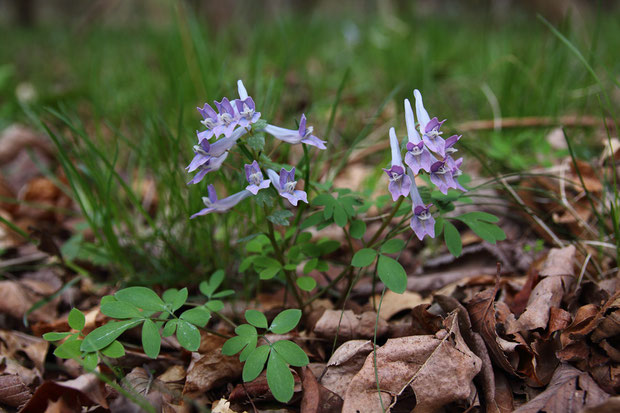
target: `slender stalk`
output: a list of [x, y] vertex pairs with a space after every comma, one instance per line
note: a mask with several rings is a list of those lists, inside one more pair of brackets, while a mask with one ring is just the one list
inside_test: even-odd
[[385, 218], [381, 227], [380, 227], [371, 239], [367, 244], [368, 246], [372, 246], [379, 237], [383, 231], [391, 221], [397, 212], [405, 198], [401, 196], [395, 204], [389, 216]]

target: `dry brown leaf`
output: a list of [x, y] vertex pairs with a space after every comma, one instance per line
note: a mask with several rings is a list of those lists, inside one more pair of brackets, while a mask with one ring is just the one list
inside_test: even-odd
[[605, 305], [605, 313], [604, 317], [594, 330], [591, 337], [594, 342], [598, 342], [606, 338], [620, 337], [620, 297], [615, 297], [614, 301]]
[[[322, 337], [333, 338], [337, 335], [340, 340], [348, 340], [362, 338], [372, 338], [375, 333], [375, 325], [377, 322], [377, 313], [368, 311], [358, 315], [350, 310], [341, 311], [339, 310], [326, 310], [316, 323], [313, 330], [315, 334]], [[386, 321], [379, 317], [377, 328], [377, 338], [387, 334], [388, 328]]]
[[44, 365], [49, 343], [45, 340], [15, 331], [0, 330], [0, 359], [4, 365], [3, 373], [16, 373], [21, 375], [28, 385], [32, 384], [35, 378], [41, 378], [44, 372]]
[[347, 388], [351, 380], [363, 366], [368, 355], [372, 350], [372, 343], [368, 340], [352, 340], [344, 343], [337, 349], [327, 363], [327, 368], [320, 381], [323, 386], [342, 397], [343, 399]]
[[550, 310], [550, 314], [548, 328], [546, 338], [549, 338], [553, 333], [557, 331], [564, 330], [571, 323], [572, 319], [570, 313], [560, 308], [552, 307]]
[[[32, 306], [45, 295], [49, 295], [55, 291], [52, 287], [44, 283], [31, 280], [25, 280], [21, 281], [0, 281], [0, 312], [21, 320], [24, 315]], [[27, 319], [31, 322], [43, 321], [47, 322], [51, 322], [56, 319], [57, 313], [56, 306], [58, 298], [29, 314]], [[33, 288], [45, 294], [40, 295], [33, 291]]]
[[[411, 309], [421, 304], [430, 303], [430, 298], [423, 298], [419, 293], [406, 291], [401, 294], [396, 293], [390, 290], [385, 293], [381, 306], [379, 314], [382, 319], [388, 320], [398, 313], [404, 310]], [[374, 297], [374, 302], [379, 303], [381, 297], [380, 293]]]
[[377, 391], [377, 384], [375, 380], [374, 353], [369, 354], [361, 370], [355, 375], [346, 392], [342, 412], [381, 412], [381, 398], [386, 408], [395, 404], [399, 396], [409, 387], [413, 390], [416, 400], [415, 413], [432, 412], [448, 403], [468, 398], [471, 392], [470, 385], [472, 380], [481, 369], [481, 360], [470, 351], [461, 337], [456, 316], [452, 315], [446, 320], [450, 327], [448, 332], [444, 330], [439, 336], [415, 336], [392, 339], [376, 351], [379, 386], [382, 390], [380, 396]]
[[500, 413], [512, 413], [514, 409], [514, 399], [512, 390], [509, 382], [504, 373], [494, 368], [495, 396], [495, 405]]
[[620, 396], [614, 396], [616, 397], [611, 397], [604, 402], [600, 404], [590, 407], [580, 411], [580, 413], [616, 413], [620, 411]]
[[562, 348], [565, 348], [569, 345], [584, 338], [594, 330], [601, 320], [602, 316], [597, 306], [592, 304], [588, 304], [579, 308], [576, 313], [573, 321], [567, 328], [562, 331], [560, 338]]
[[[236, 411], [230, 408], [230, 401], [227, 400], [223, 398], [214, 402], [211, 409], [212, 413], [237, 413]], [[243, 413], [247, 413], [245, 410]]]
[[25, 404], [31, 397], [31, 389], [25, 384], [20, 376], [16, 374], [2, 374], [0, 377], [0, 404], [7, 405], [13, 407], [18, 407]]
[[180, 365], [174, 365], [169, 367], [166, 371], [157, 377], [160, 380], [165, 383], [169, 383], [178, 382], [182, 381], [186, 379], [186, 371], [184, 367]]
[[551, 249], [540, 271], [540, 277], [559, 276], [570, 276], [574, 275], [573, 265], [576, 249], [572, 244], [568, 246], [560, 249], [557, 248]]
[[88, 406], [99, 405], [105, 408], [109, 408], [105, 396], [105, 388], [103, 383], [99, 381], [94, 374], [85, 374], [74, 380], [59, 382], [47, 381], [37, 388], [32, 397], [19, 413], [38, 413], [46, 411], [47, 406], [63, 398], [63, 403], [73, 408], [73, 411], [81, 411], [81, 406]]
[[182, 395], [191, 397], [209, 390], [216, 386], [238, 379], [241, 375], [243, 367], [237, 357], [226, 356], [221, 353], [221, 349], [217, 349], [207, 354], [192, 353], [192, 360], [188, 368], [186, 380]]
[[302, 383], [303, 395], [301, 403], [301, 413], [335, 413], [341, 411], [343, 401], [341, 397], [318, 383], [314, 375], [310, 369], [305, 366], [302, 370]]
[[589, 407], [603, 403], [609, 398], [609, 395], [603, 391], [589, 375], [567, 364], [562, 364], [556, 371], [546, 390], [530, 401], [516, 409], [514, 413], [537, 413], [541, 411], [552, 412], [576, 412], [585, 407]]

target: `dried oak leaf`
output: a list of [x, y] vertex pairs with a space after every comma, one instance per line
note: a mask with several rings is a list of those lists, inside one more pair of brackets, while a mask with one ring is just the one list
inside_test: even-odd
[[556, 371], [546, 390], [530, 401], [516, 409], [514, 413], [560, 412], [577, 412], [585, 407], [589, 407], [603, 403], [609, 398], [609, 395], [603, 391], [589, 375], [567, 364], [562, 364]]
[[203, 393], [219, 385], [238, 379], [241, 375], [243, 366], [237, 357], [233, 357], [222, 355], [220, 348], [209, 353], [202, 355], [198, 353], [192, 353], [192, 360], [188, 368], [186, 380], [182, 395], [190, 397]]
[[318, 383], [314, 375], [310, 369], [305, 366], [302, 370], [302, 384], [303, 394], [301, 404], [301, 413], [335, 413], [341, 411], [343, 401], [341, 397]]
[[[316, 323], [313, 330], [318, 336], [329, 338], [333, 338], [337, 335], [340, 340], [348, 340], [362, 338], [372, 338], [375, 333], [375, 324], [377, 324], [377, 313], [370, 311], [365, 312], [359, 315], [350, 310], [341, 311], [339, 310], [326, 310]], [[383, 319], [379, 317], [377, 329], [377, 338], [386, 334], [388, 330], [387, 322]]]
[[326, 371], [319, 380], [322, 385], [342, 398], [344, 397], [347, 388], [351, 380], [363, 366], [366, 359], [373, 349], [371, 341], [367, 340], [352, 340], [344, 343], [337, 349], [328, 361]]
[[448, 331], [443, 330], [438, 335], [417, 336], [389, 339], [386, 344], [376, 351], [377, 374], [381, 393], [377, 392], [377, 383], [375, 377], [375, 360], [374, 353], [369, 354], [362, 368], [353, 378], [346, 392], [342, 411], [346, 413], [381, 411], [381, 400], [385, 407], [392, 407], [403, 392], [409, 388], [415, 393], [416, 402], [415, 413], [432, 412], [451, 402], [468, 398], [471, 392], [470, 384], [481, 368], [481, 360], [467, 347], [460, 334], [456, 317], [453, 313], [447, 320], [450, 327]]

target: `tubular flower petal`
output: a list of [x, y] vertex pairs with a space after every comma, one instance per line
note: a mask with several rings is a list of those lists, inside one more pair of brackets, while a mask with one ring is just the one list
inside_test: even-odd
[[290, 172], [282, 168], [279, 176], [274, 170], [268, 169], [267, 172], [271, 182], [277, 190], [280, 195], [288, 200], [292, 205], [297, 206], [298, 200], [308, 204], [306, 192], [301, 190], [295, 190], [296, 183], [295, 178], [295, 168], [293, 167]]
[[306, 127], [306, 119], [305, 115], [302, 115], [299, 125], [299, 129], [295, 130], [283, 128], [272, 125], [267, 125], [264, 130], [266, 132], [278, 139], [291, 144], [305, 143], [309, 145], [314, 146], [320, 149], [326, 149], [325, 141], [321, 140], [312, 134], [313, 130], [313, 126]]
[[261, 113], [255, 111], [255, 103], [251, 97], [247, 97], [247, 98], [243, 100], [239, 99], [234, 101], [237, 112], [239, 117], [238, 124], [243, 127], [246, 127], [254, 123], [260, 119]]
[[248, 94], [246, 89], [241, 79], [240, 78], [237, 82], [238, 89], [238, 93], [241, 100], [246, 100], [244, 99], [248, 98]]
[[245, 164], [245, 168], [246, 178], [249, 184], [245, 189], [249, 191], [254, 195], [256, 195], [260, 189], [268, 188], [270, 184], [270, 180], [265, 180], [259, 166], [257, 161], [255, 160], [250, 164]]
[[457, 184], [454, 179], [451, 169], [445, 165], [445, 161], [437, 161], [431, 165], [431, 172], [430, 176], [431, 182], [433, 182], [443, 194], [447, 194], [448, 188], [457, 188]]
[[411, 180], [409, 176], [407, 176], [405, 169], [403, 165], [398, 140], [396, 136], [394, 128], [389, 129], [390, 144], [392, 155], [391, 168], [384, 170], [388, 176], [390, 182], [388, 188], [395, 202], [400, 196], [408, 196], [411, 184]]
[[228, 152], [224, 152], [223, 154], [217, 157], [209, 156], [206, 162], [201, 164], [197, 169], [199, 170], [190, 182], [189, 180], [188, 184], [197, 184], [205, 177], [207, 173], [214, 171], [219, 170], [224, 162], [228, 155]]
[[222, 134], [226, 137], [230, 137], [233, 131], [239, 122], [239, 118], [228, 98], [224, 97], [221, 102], [214, 101], [219, 113], [218, 117], [220, 124], [215, 128], [214, 133], [218, 136]]
[[410, 226], [420, 241], [427, 235], [434, 239], [435, 235], [435, 229], [434, 231], [435, 221], [430, 212], [430, 209], [433, 204], [424, 205], [414, 180], [412, 176], [412, 182], [410, 193], [412, 201], [412, 207], [413, 215], [410, 221]]
[[201, 122], [207, 129], [201, 132], [197, 131], [199, 142], [201, 142], [205, 139], [208, 140], [212, 138], [215, 133], [215, 129], [220, 125], [218, 116], [214, 109], [206, 102], [202, 108], [198, 107], [197, 109], [203, 118]]
[[215, 190], [213, 185], [208, 185], [208, 196], [201, 198], [206, 207], [200, 211], [192, 215], [189, 219], [208, 214], [212, 212], [216, 212], [220, 213], [228, 211], [230, 209], [246, 198], [252, 195], [250, 191], [244, 190], [228, 197], [218, 200]]

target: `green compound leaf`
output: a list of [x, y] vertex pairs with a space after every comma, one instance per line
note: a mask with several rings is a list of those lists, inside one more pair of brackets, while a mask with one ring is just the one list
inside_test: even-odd
[[83, 342], [82, 340], [68, 340], [55, 349], [53, 354], [58, 357], [64, 359], [70, 359], [81, 360], [81, 353], [80, 348]]
[[297, 279], [296, 282], [299, 288], [303, 290], [304, 291], [310, 291], [314, 289], [316, 287], [317, 283], [315, 279], [309, 276], [302, 276]]
[[51, 332], [43, 334], [42, 338], [47, 341], [58, 341], [63, 339], [71, 334], [70, 332]]
[[119, 301], [123, 301], [134, 304], [136, 306], [145, 310], [158, 311], [164, 311], [166, 308], [165, 304], [155, 292], [145, 287], [130, 287], [117, 291], [114, 295]]
[[248, 324], [241, 324], [235, 328], [235, 333], [240, 336], [255, 336], [258, 334], [256, 328]]
[[377, 255], [378, 254], [376, 250], [368, 248], [363, 248], [356, 252], [352, 260], [351, 265], [355, 267], [365, 267], [371, 265], [374, 261]]
[[291, 341], [287, 340], [276, 341], [272, 346], [273, 348], [282, 357], [285, 362], [293, 366], [299, 367], [306, 366], [309, 362], [308, 356], [306, 354], [297, 344]]
[[277, 225], [285, 226], [289, 226], [290, 224], [289, 220], [288, 219], [293, 216], [292, 212], [288, 210], [280, 210], [276, 211], [267, 217], [268, 220]]
[[244, 382], [249, 382], [257, 378], [262, 371], [269, 355], [270, 349], [269, 345], [262, 345], [251, 352], [245, 362], [243, 369], [242, 377]]
[[405, 271], [401, 264], [397, 261], [389, 257], [381, 255], [378, 262], [377, 272], [379, 277], [386, 287], [399, 294], [405, 292], [407, 285], [407, 276]]
[[221, 268], [213, 273], [208, 281], [204, 281], [200, 283], [199, 288], [202, 294], [210, 298], [221, 284], [223, 282], [225, 275], [224, 271]]
[[322, 213], [319, 212], [312, 215], [307, 218], [303, 221], [302, 222], [299, 229], [303, 230], [316, 226], [320, 224], [324, 221], [324, 217]]
[[187, 321], [199, 327], [204, 328], [211, 318], [211, 314], [208, 310], [203, 307], [197, 307], [187, 310], [181, 314], [179, 318], [183, 320]]
[[464, 222], [469, 221], [483, 221], [491, 223], [495, 223], [499, 222], [499, 218], [492, 214], [484, 212], [479, 211], [469, 212], [470, 213], [463, 214], [457, 217], [456, 218]]
[[129, 319], [131, 320], [113, 321], [108, 323], [94, 330], [86, 336], [81, 345], [80, 350], [86, 352], [91, 352], [100, 350], [106, 347], [119, 337], [123, 332], [140, 324], [144, 319]]
[[91, 353], [87, 353], [84, 357], [83, 366], [86, 371], [92, 371], [97, 367], [98, 361], [98, 357], [97, 353], [93, 352], [89, 352]]
[[290, 331], [297, 326], [302, 314], [301, 310], [297, 309], [290, 309], [282, 312], [275, 317], [271, 324], [269, 330], [276, 334], [284, 334]]
[[262, 280], [267, 280], [272, 278], [280, 272], [281, 268], [279, 267], [270, 267], [264, 269], [259, 272], [259, 278]]
[[111, 358], [119, 358], [124, 356], [125, 355], [125, 351], [123, 346], [119, 341], [115, 340], [109, 345], [103, 349], [101, 351], [104, 356]]
[[256, 196], [253, 197], [255, 201], [259, 207], [267, 206], [268, 207], [272, 207], [274, 204], [275, 200], [274, 195], [270, 192], [272, 191], [259, 191]]
[[245, 313], [245, 319], [252, 325], [259, 328], [268, 329], [268, 323], [267, 319], [263, 313], [259, 311], [255, 310], [247, 310]]
[[121, 319], [138, 318], [142, 318], [143, 314], [133, 304], [123, 301], [111, 301], [101, 304], [101, 312], [106, 315], [113, 318]]
[[364, 221], [358, 220], [353, 220], [349, 228], [349, 232], [350, 236], [356, 239], [362, 239], [366, 231], [366, 224]]
[[249, 147], [254, 150], [258, 152], [263, 150], [265, 143], [265, 134], [261, 132], [256, 132], [253, 134], [248, 136], [247, 141]]
[[71, 328], [80, 331], [84, 328], [85, 322], [85, 317], [83, 313], [79, 310], [76, 308], [72, 308], [69, 314], [68, 319], [68, 323]]
[[258, 337], [256, 336], [250, 336], [247, 345], [241, 352], [239, 356], [239, 360], [242, 362], [245, 362], [249, 356], [256, 347], [257, 345]]
[[145, 354], [151, 358], [155, 358], [159, 355], [161, 344], [161, 339], [158, 328], [154, 322], [147, 318], [144, 322], [142, 329], [142, 346], [144, 350]]
[[391, 239], [386, 242], [381, 246], [380, 251], [382, 253], [390, 254], [394, 254], [400, 252], [405, 246], [405, 241], [404, 241], [400, 239]]
[[164, 301], [171, 306], [171, 311], [175, 311], [182, 307], [185, 303], [188, 297], [188, 292], [187, 288], [180, 289], [182, 290], [172, 289], [166, 290], [162, 297]]
[[276, 351], [271, 351], [270, 354], [266, 373], [268, 386], [274, 396], [279, 402], [286, 403], [291, 400], [294, 392], [294, 378], [286, 363]]
[[460, 256], [462, 249], [462, 243], [460, 234], [455, 226], [447, 220], [444, 224], [444, 239], [447, 247], [451, 254], [456, 257]]
[[345, 227], [348, 221], [348, 217], [346, 211], [341, 205], [337, 204], [335, 205], [333, 213], [334, 221], [337, 225], [341, 227]]
[[175, 319], [166, 322], [162, 332], [162, 337], [169, 337], [173, 335], [175, 333], [177, 326], [178, 321]]
[[[224, 308], [224, 303], [220, 300], [212, 300], [205, 303], [205, 307], [209, 310], [214, 312], [218, 312]], [[218, 297], [218, 294], [215, 294], [214, 297]]]
[[184, 320], [179, 320], [177, 325], [177, 329], [176, 336], [178, 341], [180, 345], [189, 351], [195, 351], [199, 349], [200, 343], [200, 333], [197, 327], [190, 323]]

